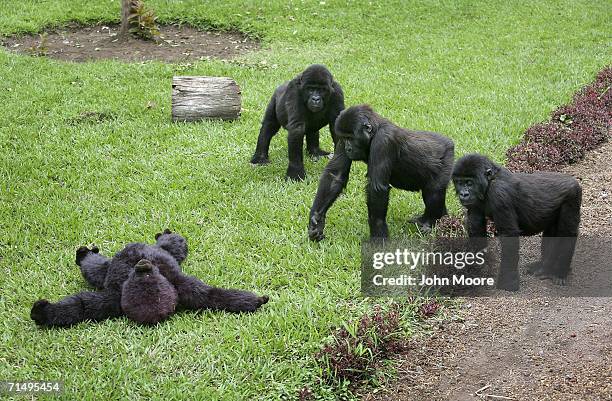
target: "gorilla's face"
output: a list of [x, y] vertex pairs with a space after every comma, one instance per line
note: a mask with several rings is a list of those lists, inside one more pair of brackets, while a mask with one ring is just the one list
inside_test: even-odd
[[302, 89], [303, 94], [307, 107], [311, 112], [316, 113], [321, 111], [324, 109], [330, 95], [330, 91], [328, 87], [323, 85], [314, 85], [304, 85]]
[[464, 156], [457, 161], [453, 170], [452, 179], [456, 193], [461, 204], [468, 208], [474, 208], [483, 206], [488, 195], [488, 190], [490, 183], [495, 177], [500, 168], [484, 156], [476, 154], [470, 154]]
[[453, 176], [452, 180], [459, 200], [462, 205], [467, 208], [475, 206], [482, 203], [485, 199], [486, 191], [489, 184], [486, 177], [472, 176]]
[[373, 132], [373, 128], [368, 119], [363, 116], [357, 116], [343, 111], [339, 116], [336, 123], [335, 128], [338, 137], [342, 139], [344, 143], [344, 149], [348, 158], [352, 160], [358, 160], [367, 162], [369, 158], [371, 140]]
[[330, 96], [333, 92], [333, 77], [327, 68], [321, 65], [314, 64], [307, 68], [299, 77], [299, 90], [303, 101], [310, 112], [315, 113], [325, 110], [326, 106], [328, 105]]
[[466, 207], [472, 206], [476, 203], [477, 199], [475, 195], [475, 190], [474, 185], [475, 181], [473, 177], [453, 177], [453, 183], [458, 197], [461, 204]]

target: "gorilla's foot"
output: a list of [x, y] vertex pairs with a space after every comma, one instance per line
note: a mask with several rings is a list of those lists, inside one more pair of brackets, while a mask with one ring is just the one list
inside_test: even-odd
[[555, 285], [564, 286], [568, 284], [568, 278], [566, 277], [561, 277], [553, 275], [551, 277], [552, 281]]
[[31, 319], [35, 321], [38, 326], [47, 326], [48, 324], [47, 309], [50, 304], [46, 299], [42, 299], [35, 302], [31, 310], [31, 314], [30, 315]]
[[540, 277], [545, 274], [544, 266], [543, 265], [542, 261], [537, 261], [535, 262], [530, 263], [526, 266], [527, 268], [527, 273], [531, 275], [533, 275], [537, 277]]
[[264, 165], [270, 163], [270, 161], [267, 155], [257, 154], [256, 152], [251, 159], [250, 163], [254, 165]]
[[418, 216], [410, 219], [409, 222], [412, 223], [416, 224], [419, 230], [423, 233], [427, 234], [431, 232], [433, 225], [434, 225], [432, 221], [431, 220], [424, 216]]
[[542, 280], [548, 279], [552, 280], [554, 284], [563, 286], [567, 284], [568, 280], [567, 276], [561, 276], [542, 267], [541, 269], [535, 276]]
[[307, 149], [307, 151], [310, 155], [311, 156], [318, 159], [318, 158], [323, 157], [329, 156], [332, 153], [319, 148], [315, 148], [313, 149]]
[[499, 274], [497, 282], [497, 288], [508, 291], [519, 291], [519, 278], [518, 274]]
[[288, 167], [286, 175], [286, 179], [288, 179], [294, 181], [302, 181], [305, 179], [306, 175], [305, 171], [303, 167], [290, 167], [292, 166]]
[[95, 246], [90, 249], [86, 246], [82, 246], [77, 249], [76, 254], [76, 259], [75, 261], [78, 266], [81, 266], [81, 263], [84, 258], [91, 253], [99, 253], [99, 248]]

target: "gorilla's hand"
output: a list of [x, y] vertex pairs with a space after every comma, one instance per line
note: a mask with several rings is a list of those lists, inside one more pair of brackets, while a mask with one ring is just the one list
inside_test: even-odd
[[325, 224], [325, 216], [321, 216], [318, 212], [313, 212], [310, 218], [308, 229], [308, 235], [310, 240], [318, 242], [325, 238], [324, 232]]

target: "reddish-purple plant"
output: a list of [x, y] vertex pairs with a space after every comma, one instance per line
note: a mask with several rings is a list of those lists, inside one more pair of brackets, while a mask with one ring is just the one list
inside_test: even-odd
[[507, 166], [511, 171], [530, 172], [544, 170], [557, 171], [564, 165], [575, 163], [583, 158], [585, 151], [593, 149], [610, 138], [612, 123], [612, 67], [607, 67], [597, 75], [595, 81], [575, 94], [571, 103], [560, 107], [551, 114], [551, 121], [537, 124], [528, 129], [520, 143], [507, 151]]
[[339, 383], [345, 381], [352, 383], [364, 380], [373, 375], [382, 361], [403, 349], [403, 344], [398, 339], [400, 331], [400, 316], [399, 305], [395, 304], [386, 312], [377, 306], [371, 314], [365, 314], [359, 321], [350, 323], [335, 331], [329, 344], [323, 347], [321, 351], [315, 355], [318, 362], [323, 368], [324, 375], [323, 379], [329, 383]]
[[453, 238], [460, 237], [465, 237], [466, 233], [463, 222], [463, 216], [455, 216], [447, 215], [439, 219], [435, 227], [437, 237]]
[[419, 314], [424, 320], [433, 316], [437, 313], [441, 306], [439, 302], [432, 300], [433, 301], [426, 302], [420, 305], [419, 310]]

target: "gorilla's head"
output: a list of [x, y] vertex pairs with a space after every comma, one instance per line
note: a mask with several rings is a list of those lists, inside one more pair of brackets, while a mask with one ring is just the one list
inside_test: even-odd
[[468, 154], [459, 159], [455, 164], [452, 176], [453, 183], [458, 197], [461, 204], [466, 207], [475, 207], [483, 204], [485, 200], [490, 182], [495, 176], [500, 169], [500, 167], [485, 156], [478, 154]]
[[188, 252], [186, 240], [181, 236], [177, 234], [172, 233], [168, 228], [161, 233], [155, 235], [157, 245], [168, 252], [180, 263], [187, 257], [187, 252]]
[[377, 129], [376, 122], [382, 119], [367, 105], [353, 106], [341, 112], [338, 117], [335, 124], [335, 131], [338, 137], [343, 140], [345, 153], [349, 159], [354, 160], [368, 161], [370, 150], [370, 143]]
[[309, 110], [314, 113], [320, 112], [325, 109], [328, 103], [330, 95], [333, 93], [333, 76], [325, 66], [317, 64], [315, 64], [308, 67], [299, 77], [299, 89], [303, 100]]

